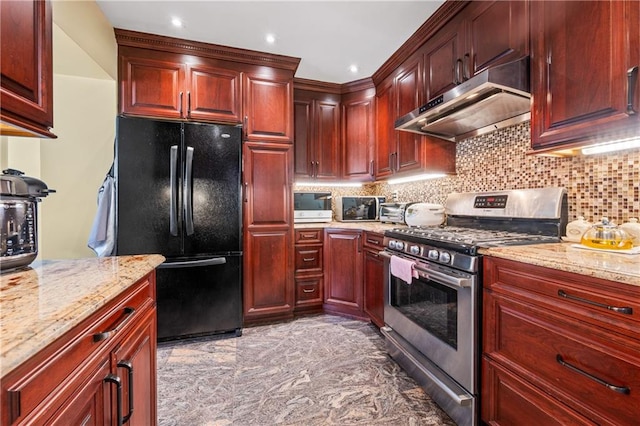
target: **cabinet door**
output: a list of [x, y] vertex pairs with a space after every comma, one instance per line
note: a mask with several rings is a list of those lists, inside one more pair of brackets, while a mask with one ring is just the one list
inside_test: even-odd
[[241, 105], [241, 77], [240, 72], [200, 64], [202, 65], [190, 65], [188, 70], [189, 78], [187, 97], [187, 118], [197, 120], [238, 123], [242, 122]]
[[266, 77], [262, 75], [247, 73], [244, 80], [244, 98], [245, 132], [247, 140], [291, 143], [293, 136], [293, 81], [289, 76], [278, 77], [277, 75]]
[[[404, 64], [404, 69], [395, 79], [396, 109], [394, 120], [420, 107], [422, 100], [422, 67], [420, 57], [416, 55]], [[396, 132], [397, 146], [394, 162], [395, 172], [402, 172], [416, 169], [421, 167], [421, 150], [423, 147], [422, 136], [411, 132]]]
[[468, 39], [466, 43], [467, 47], [465, 53], [462, 58], [465, 77], [468, 78], [489, 67], [521, 58], [529, 54], [529, 6], [528, 1], [492, 1], [472, 2], [462, 11], [468, 23]]
[[384, 295], [383, 291], [384, 285], [384, 263], [377, 250], [366, 249], [364, 253], [364, 310], [369, 316], [372, 322], [379, 327], [384, 326]]
[[179, 119], [185, 117], [184, 108], [186, 94], [185, 87], [186, 65], [181, 63], [135, 56], [129, 56], [124, 53], [120, 55], [120, 111], [124, 114]]
[[[632, 133], [638, 133], [638, 115], [630, 114], [630, 109], [638, 110], [638, 87], [629, 87], [627, 71], [638, 65], [639, 55], [638, 2], [602, 1], [563, 1], [541, 2], [533, 1], [531, 5], [532, 45], [532, 145], [533, 149], [564, 146], [629, 126], [633, 127]], [[628, 108], [629, 90], [636, 92], [634, 106]]]
[[424, 76], [426, 91], [425, 95], [427, 101], [443, 93], [459, 84], [463, 81], [464, 31], [464, 26], [459, 17], [455, 17], [426, 42], [424, 46], [420, 51], [423, 52], [424, 70]]
[[111, 410], [110, 389], [111, 385], [105, 380], [110, 374], [110, 367], [109, 358], [105, 358], [96, 369], [80, 387], [73, 394], [70, 400], [64, 403], [61, 407], [46, 423], [47, 425], [64, 426], [71, 425], [96, 426], [116, 424], [116, 410]]
[[294, 304], [293, 269], [293, 263], [291, 253], [292, 237], [290, 229], [256, 230], [248, 229], [246, 233], [244, 263], [244, 271], [243, 306], [245, 323], [264, 318], [287, 318], [292, 316]]
[[314, 112], [316, 148], [315, 161], [315, 179], [334, 180], [339, 177], [340, 169], [340, 105], [339, 101], [319, 100], [315, 102]]
[[153, 307], [146, 314], [123, 340], [116, 351], [112, 355], [112, 361], [115, 366], [116, 375], [120, 378], [122, 386], [122, 416], [133, 426], [155, 425], [157, 421], [156, 393], [156, 311]]
[[275, 226], [286, 227], [291, 226], [292, 208], [292, 180], [291, 175], [292, 153], [292, 147], [287, 145], [252, 143], [244, 143], [243, 163], [244, 181], [245, 227], [271, 227]]
[[[12, 124], [44, 136], [56, 137], [48, 131], [53, 125], [53, 81], [52, 58], [52, 14], [50, 1], [4, 1], [0, 3], [0, 63], [2, 64], [0, 74], [0, 104], [2, 121]], [[6, 129], [2, 129], [4, 134]]]
[[373, 94], [368, 95], [343, 100], [342, 107], [342, 179], [365, 181], [373, 180], [374, 176], [373, 163], [373, 153], [375, 140], [374, 135], [374, 103]]
[[324, 301], [326, 309], [363, 317], [363, 289], [362, 270], [363, 260], [361, 231], [326, 230], [324, 246], [325, 254], [325, 286]]
[[393, 79], [388, 79], [376, 88], [376, 132], [375, 155], [375, 178], [378, 179], [390, 176], [393, 172], [392, 163], [392, 155], [395, 151], [396, 143], [394, 124], [395, 118], [395, 112], [393, 83]]
[[296, 177], [307, 178], [313, 178], [315, 169], [315, 162], [313, 140], [312, 109], [313, 101], [308, 99], [296, 99], [294, 102], [294, 126], [295, 130], [294, 143], [294, 151], [295, 156], [294, 163], [294, 173]]

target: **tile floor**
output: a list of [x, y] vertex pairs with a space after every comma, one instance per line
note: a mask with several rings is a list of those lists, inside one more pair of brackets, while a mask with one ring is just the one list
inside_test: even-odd
[[382, 337], [375, 327], [367, 323], [329, 315], [318, 315], [293, 321], [243, 329], [243, 334], [240, 338], [210, 339], [160, 344], [158, 350], [158, 418], [160, 426], [181, 425], [305, 425], [455, 425], [440, 408], [436, 406], [415, 382], [404, 373], [386, 354]]

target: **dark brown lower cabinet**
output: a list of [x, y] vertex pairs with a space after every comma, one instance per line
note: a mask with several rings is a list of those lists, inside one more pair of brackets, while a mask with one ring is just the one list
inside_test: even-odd
[[363, 232], [359, 230], [333, 229], [325, 229], [324, 254], [325, 263], [324, 294], [324, 303], [323, 307], [325, 311], [342, 314], [361, 319], [367, 319], [363, 309], [363, 249], [362, 238]]
[[323, 258], [323, 239], [324, 231], [320, 228], [315, 229], [300, 229], [295, 231], [295, 314], [322, 312], [323, 294], [324, 265]]
[[[152, 426], [157, 423], [156, 408], [156, 347], [155, 272], [152, 272], [30, 359], [4, 377], [1, 384], [2, 400], [1, 425], [45, 424], [50, 425], [111, 425], [125, 423], [132, 426]], [[117, 404], [119, 396], [123, 404]]]
[[487, 423], [496, 425], [519, 424], [570, 424], [637, 425], [640, 400], [640, 364], [640, 287], [498, 258], [484, 257], [482, 391], [482, 419]]
[[364, 238], [364, 311], [370, 318], [372, 323], [379, 327], [384, 327], [384, 261], [378, 253], [384, 248], [383, 243], [384, 236], [381, 234], [365, 231]]

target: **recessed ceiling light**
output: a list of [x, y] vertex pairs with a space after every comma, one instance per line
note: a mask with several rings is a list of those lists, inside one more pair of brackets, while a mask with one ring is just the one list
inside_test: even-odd
[[349, 71], [352, 73], [356, 73], [358, 72], [358, 68], [357, 65], [354, 64], [349, 67]]
[[265, 38], [268, 44], [274, 44], [276, 39], [274, 34], [267, 34]]
[[173, 26], [181, 28], [182, 26], [183, 28], [183, 21], [179, 18], [175, 17], [173, 18], [172, 18], [171, 22]]

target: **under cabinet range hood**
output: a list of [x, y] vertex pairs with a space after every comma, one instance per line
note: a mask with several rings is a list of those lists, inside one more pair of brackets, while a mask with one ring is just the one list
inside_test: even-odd
[[450, 90], [430, 100], [426, 104], [396, 120], [394, 129], [433, 136], [455, 142], [529, 120], [530, 116], [530, 106], [529, 57], [525, 57], [519, 60], [490, 68], [476, 75]]

